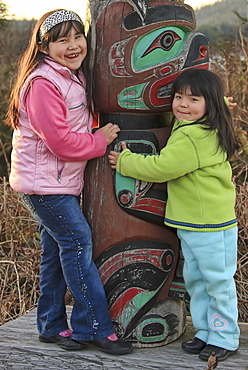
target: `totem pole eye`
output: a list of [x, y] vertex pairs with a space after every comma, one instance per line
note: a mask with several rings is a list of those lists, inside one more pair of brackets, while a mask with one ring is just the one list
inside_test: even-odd
[[181, 37], [179, 35], [172, 31], [164, 31], [164, 32], [157, 36], [155, 40], [151, 43], [147, 49], [143, 54], [142, 57], [146, 56], [147, 55], [154, 50], [159, 48], [165, 51], [168, 51], [173, 47], [176, 42], [176, 41], [181, 40]]
[[165, 50], [170, 50], [173, 45], [174, 45], [175, 41], [176, 41], [174, 36], [172, 32], [168, 32], [163, 35], [162, 36], [160, 40], [161, 47]]

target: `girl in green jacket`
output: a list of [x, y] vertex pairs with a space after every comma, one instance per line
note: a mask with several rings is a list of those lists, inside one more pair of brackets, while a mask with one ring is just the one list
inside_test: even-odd
[[168, 197], [164, 221], [166, 225], [176, 228], [185, 260], [183, 273], [186, 287], [191, 298], [190, 307], [193, 324], [197, 332], [193, 339], [182, 344], [182, 349], [188, 353], [199, 354], [200, 359], [207, 360], [214, 350], [220, 362], [237, 352], [239, 337], [237, 298], [234, 278], [237, 260], [237, 222], [235, 214], [235, 192], [229, 160], [237, 147], [231, 116], [225, 100], [222, 83], [216, 74], [207, 70], [197, 69], [190, 69], [181, 73], [174, 82], [172, 89], [172, 109], [174, 118], [171, 136], [159, 155], [144, 155], [133, 153], [128, 149], [128, 143], [122, 143], [122, 153], [111, 151], [109, 157], [110, 166], [123, 175], [150, 182], [167, 182]]

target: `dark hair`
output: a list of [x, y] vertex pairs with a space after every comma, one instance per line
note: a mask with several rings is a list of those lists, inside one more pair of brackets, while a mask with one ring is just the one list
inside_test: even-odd
[[206, 130], [217, 130], [217, 133], [219, 141], [219, 145], [227, 154], [227, 158], [230, 159], [237, 148], [232, 118], [228, 107], [224, 99], [224, 89], [220, 78], [214, 73], [208, 70], [194, 68], [181, 72], [172, 85], [171, 98], [172, 102], [176, 93], [184, 93], [189, 88], [192, 94], [196, 96], [203, 96], [205, 100], [206, 106], [205, 119], [199, 120]]
[[[44, 14], [36, 24], [31, 35], [28, 46], [19, 60], [19, 65], [18, 74], [15, 83], [14, 83], [10, 97], [10, 102], [5, 123], [13, 128], [17, 128], [19, 116], [19, 102], [20, 92], [23, 85], [28, 76], [41, 64], [46, 56], [47, 55], [40, 51], [40, 46], [45, 50], [48, 46], [49, 42], [54, 42], [60, 37], [67, 36], [73, 26], [78, 32], [79, 32], [85, 35], [85, 31], [83, 23], [74, 20], [60, 23], [50, 29], [45, 35], [41, 42], [40, 40], [39, 33], [40, 27], [45, 20], [52, 14], [57, 11], [63, 9], [57, 9]], [[92, 111], [92, 74], [88, 67], [88, 53], [80, 68], [84, 73], [86, 80], [87, 104], [90, 111]], [[88, 48], [88, 42], [86, 37], [87, 46]]]

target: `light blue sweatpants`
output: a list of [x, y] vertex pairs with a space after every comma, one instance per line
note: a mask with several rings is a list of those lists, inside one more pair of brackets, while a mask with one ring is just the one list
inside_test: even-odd
[[186, 288], [191, 298], [190, 303], [190, 311], [194, 327], [197, 330], [196, 337], [209, 344], [230, 350], [237, 350], [239, 343], [239, 335], [240, 331], [237, 322], [238, 318], [237, 297], [234, 276], [237, 265], [237, 226], [233, 228], [221, 231], [205, 232], [190, 231], [178, 229], [177, 233], [180, 240], [183, 254], [185, 260], [183, 272]]

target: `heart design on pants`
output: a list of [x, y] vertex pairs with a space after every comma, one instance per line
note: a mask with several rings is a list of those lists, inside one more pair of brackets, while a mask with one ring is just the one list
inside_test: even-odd
[[211, 319], [211, 326], [213, 330], [223, 330], [228, 328], [229, 324], [229, 322], [225, 319], [222, 318], [221, 315], [217, 314], [214, 314]]

